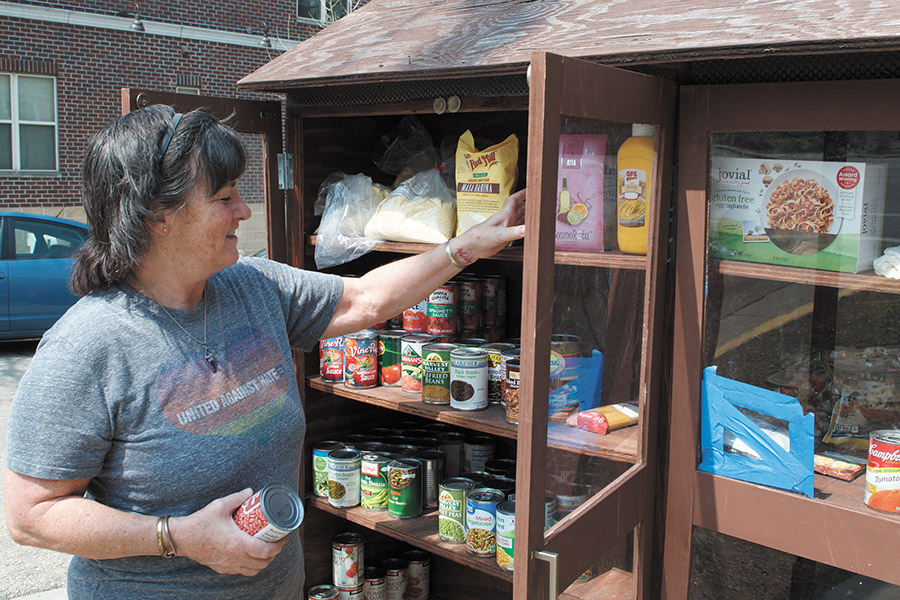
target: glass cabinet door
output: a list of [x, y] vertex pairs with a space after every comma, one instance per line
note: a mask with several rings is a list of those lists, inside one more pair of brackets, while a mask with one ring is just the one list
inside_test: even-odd
[[524, 266], [521, 356], [506, 373], [521, 372], [517, 417], [519, 430], [514, 588], [516, 598], [602, 598], [624, 593], [648, 598], [656, 471], [655, 439], [662, 355], [663, 295], [669, 218], [672, 132], [675, 90], [671, 82], [539, 52], [531, 63], [528, 188]]

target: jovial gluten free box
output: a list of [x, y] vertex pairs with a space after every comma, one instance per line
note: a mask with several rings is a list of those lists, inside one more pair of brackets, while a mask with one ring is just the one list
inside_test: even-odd
[[853, 273], [871, 270], [873, 261], [880, 253], [887, 170], [885, 165], [772, 159], [712, 158], [711, 165], [709, 231], [710, 256], [722, 258]]

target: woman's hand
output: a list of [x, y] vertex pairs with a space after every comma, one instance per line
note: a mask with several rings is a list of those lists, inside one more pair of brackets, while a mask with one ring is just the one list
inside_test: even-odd
[[458, 264], [465, 266], [473, 263], [479, 259], [488, 257], [503, 249], [511, 242], [524, 237], [525, 231], [524, 221], [525, 213], [525, 202], [526, 190], [521, 190], [508, 197], [502, 208], [486, 220], [470, 228], [449, 242], [452, 255]]
[[179, 556], [184, 556], [223, 574], [255, 575], [268, 566], [286, 543], [286, 538], [275, 542], [266, 542], [251, 536], [239, 528], [232, 517], [235, 510], [253, 493], [250, 488], [213, 501], [202, 509], [188, 516], [171, 518], [169, 523], [171, 536]]

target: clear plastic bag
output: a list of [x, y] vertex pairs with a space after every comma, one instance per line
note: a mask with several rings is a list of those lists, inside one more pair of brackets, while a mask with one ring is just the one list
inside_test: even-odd
[[346, 175], [327, 184], [325, 207], [317, 233], [315, 257], [317, 267], [321, 269], [349, 262], [371, 251], [381, 240], [366, 237], [364, 233], [365, 225], [374, 213], [382, 199], [386, 189], [373, 183], [371, 178], [363, 174]]
[[417, 118], [410, 115], [404, 117], [399, 123], [394, 130], [383, 138], [386, 147], [381, 157], [376, 160], [376, 165], [382, 172], [396, 176], [395, 187], [401, 182], [413, 175], [427, 169], [433, 168], [441, 162], [440, 152], [434, 147], [432, 137]]
[[364, 233], [368, 237], [400, 242], [429, 243], [443, 243], [451, 237], [456, 225], [456, 213], [455, 196], [445, 183], [437, 169], [430, 169], [419, 173], [404, 182], [379, 204], [378, 208], [365, 226]]

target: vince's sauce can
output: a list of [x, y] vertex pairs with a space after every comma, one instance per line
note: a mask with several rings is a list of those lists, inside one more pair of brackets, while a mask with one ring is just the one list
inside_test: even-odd
[[420, 550], [408, 550], [402, 554], [402, 558], [409, 561], [408, 572], [407, 600], [428, 600], [430, 596], [430, 556], [427, 552]]
[[281, 539], [300, 525], [304, 512], [302, 503], [298, 495], [285, 485], [277, 484], [268, 484], [245, 501], [233, 514], [233, 519], [242, 530], [255, 537], [267, 542], [273, 542]]
[[344, 343], [344, 382], [347, 387], [364, 388], [374, 387], [377, 383], [377, 336], [375, 332], [366, 330], [346, 335]]
[[320, 340], [320, 375], [322, 379], [326, 381], [339, 382], [343, 380], [344, 376], [344, 336], [337, 336], [330, 338]]
[[378, 332], [378, 341], [377, 345], [379, 381], [380, 385], [385, 386], [399, 386], [402, 371], [401, 358], [401, 338], [407, 333], [402, 330], [387, 330]]
[[332, 541], [333, 583], [340, 588], [355, 588], [363, 585], [364, 577], [364, 542], [361, 535], [353, 532], [345, 532], [335, 536]]
[[870, 438], [865, 487], [865, 502], [869, 507], [889, 512], [900, 513], [900, 430], [879, 430], [870, 432]]

